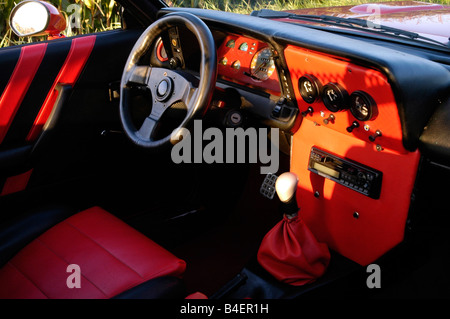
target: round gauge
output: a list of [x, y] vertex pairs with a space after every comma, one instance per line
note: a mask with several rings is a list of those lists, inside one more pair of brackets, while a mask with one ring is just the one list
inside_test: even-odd
[[336, 112], [341, 110], [347, 108], [348, 100], [348, 92], [340, 85], [336, 83], [328, 83], [323, 87], [322, 94], [322, 100], [328, 110], [332, 112]]
[[223, 65], [227, 65], [228, 59], [226, 57], [222, 57], [219, 61], [219, 64]]
[[275, 65], [271, 49], [266, 47], [255, 54], [251, 61], [250, 70], [253, 78], [263, 81], [268, 79], [272, 75], [275, 70]]
[[165, 49], [161, 38], [160, 37], [157, 41], [156, 46], [156, 53], [157, 57], [160, 62], [164, 62], [168, 60], [168, 57]]
[[236, 40], [232, 39], [230, 40], [226, 43], [226, 47], [230, 48], [234, 48], [235, 46], [235, 41]]
[[304, 101], [310, 104], [314, 102], [319, 98], [321, 91], [322, 86], [320, 82], [315, 76], [307, 74], [303, 76], [299, 79], [298, 86], [301, 95]]
[[350, 96], [350, 110], [355, 118], [361, 121], [367, 121], [373, 119], [377, 114], [377, 109], [376, 104], [372, 97], [368, 94], [362, 91], [354, 91]]
[[239, 46], [239, 50], [243, 51], [247, 51], [248, 49], [248, 44], [245, 42], [243, 43]]

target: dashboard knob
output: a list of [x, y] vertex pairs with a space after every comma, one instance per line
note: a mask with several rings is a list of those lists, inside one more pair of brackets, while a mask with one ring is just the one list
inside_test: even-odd
[[327, 125], [331, 120], [333, 122], [335, 119], [335, 118], [334, 114], [330, 114], [329, 117], [323, 120], [323, 123]]
[[350, 126], [346, 128], [347, 132], [351, 133], [354, 129], [359, 127], [360, 126], [358, 122], [357, 121], [353, 121], [353, 122]]
[[307, 107], [309, 108], [305, 111], [301, 113], [304, 118], [307, 114], [312, 114], [314, 111], [315, 110], [311, 107]]
[[382, 134], [380, 130], [376, 130], [376, 132], [372, 135], [369, 136], [369, 140], [372, 142], [374, 142], [377, 138], [382, 136]]
[[181, 62], [179, 58], [175, 57], [171, 57], [169, 61], [169, 66], [170, 64], [171, 69], [175, 69], [179, 67], [180, 65], [181, 67]]

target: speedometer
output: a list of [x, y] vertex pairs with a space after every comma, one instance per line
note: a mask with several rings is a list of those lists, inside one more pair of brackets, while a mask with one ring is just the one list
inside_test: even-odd
[[268, 79], [272, 75], [275, 70], [275, 65], [272, 52], [270, 48], [266, 47], [256, 53], [251, 62], [250, 69], [252, 77], [253, 78], [263, 81]]

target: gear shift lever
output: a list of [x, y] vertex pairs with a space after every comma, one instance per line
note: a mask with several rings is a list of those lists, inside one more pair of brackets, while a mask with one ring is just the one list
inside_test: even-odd
[[299, 210], [296, 198], [296, 193], [298, 181], [297, 176], [289, 172], [280, 175], [277, 179], [275, 185], [275, 189], [280, 200], [280, 210], [283, 214], [283, 219], [270, 230], [263, 239], [257, 254], [259, 264], [280, 281], [291, 285], [298, 286], [312, 282], [324, 274], [329, 264], [330, 254], [327, 245], [323, 243], [319, 243], [313, 234], [298, 214]]
[[281, 200], [280, 207], [280, 211], [284, 214], [290, 219], [296, 216], [299, 210], [295, 194], [296, 194], [298, 179], [296, 175], [289, 172], [285, 172], [278, 177], [275, 184], [275, 189], [279, 199]]

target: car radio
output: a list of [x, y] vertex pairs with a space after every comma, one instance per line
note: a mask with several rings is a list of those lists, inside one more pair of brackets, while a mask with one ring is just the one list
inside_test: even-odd
[[348, 159], [344, 159], [312, 146], [309, 162], [308, 170], [319, 175], [332, 180], [355, 191], [374, 199], [378, 199], [380, 196], [382, 180], [382, 172]]

